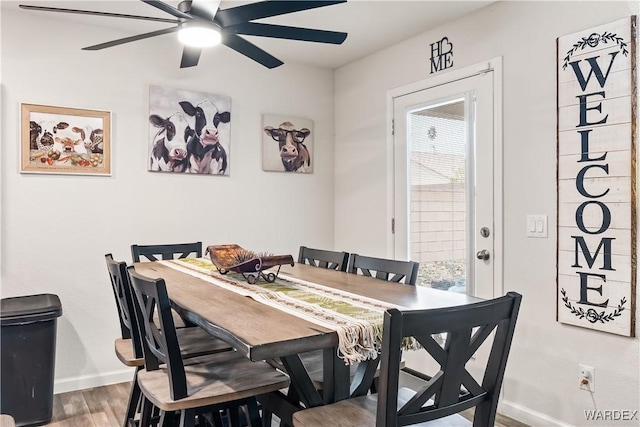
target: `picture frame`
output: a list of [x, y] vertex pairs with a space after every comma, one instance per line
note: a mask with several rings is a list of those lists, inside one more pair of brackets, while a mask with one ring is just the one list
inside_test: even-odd
[[67, 174], [76, 175], [98, 175], [107, 176], [111, 175], [111, 112], [103, 111], [22, 103], [21, 108], [21, 173]]
[[309, 174], [313, 172], [314, 121], [308, 118], [277, 114], [263, 114], [262, 132], [262, 171], [304, 173]]
[[231, 148], [231, 113], [232, 101], [231, 96], [180, 89], [168, 88], [152, 85], [149, 90], [149, 130], [148, 151], [149, 155], [148, 172], [182, 173], [223, 176], [230, 176]]

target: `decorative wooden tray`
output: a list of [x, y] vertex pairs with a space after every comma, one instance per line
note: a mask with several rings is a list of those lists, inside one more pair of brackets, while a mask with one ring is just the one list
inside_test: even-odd
[[[281, 265], [286, 264], [294, 265], [294, 261], [292, 255], [262, 255], [245, 249], [235, 244], [226, 244], [224, 245], [211, 245], [207, 247], [205, 255], [208, 253], [213, 264], [221, 274], [225, 274], [230, 271], [241, 273], [248, 283], [253, 284], [261, 277], [266, 281], [270, 283], [275, 281], [279, 273]], [[277, 266], [278, 268], [275, 273], [272, 272], [264, 273], [264, 271]]]

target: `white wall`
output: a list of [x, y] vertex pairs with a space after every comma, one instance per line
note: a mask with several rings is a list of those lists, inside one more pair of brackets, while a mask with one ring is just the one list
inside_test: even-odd
[[[504, 289], [521, 292], [525, 298], [504, 386], [505, 412], [536, 425], [587, 425], [582, 412], [595, 406], [589, 394], [577, 390], [577, 364], [582, 363], [596, 367], [595, 403], [598, 409], [637, 409], [640, 398], [640, 347], [638, 339], [626, 338], [555, 323], [555, 230], [556, 188], [555, 38], [639, 12], [637, 1], [622, 2], [502, 2], [336, 70], [335, 77], [331, 71], [287, 64], [271, 72], [227, 49], [202, 56], [201, 65], [191, 70], [178, 70], [179, 49], [167, 36], [97, 52], [80, 52], [82, 46], [125, 36], [112, 30], [60, 22], [42, 14], [1, 11], [1, 160], [0, 259], [3, 297], [44, 292], [59, 294], [65, 314], [59, 320], [56, 378], [56, 392], [131, 378], [113, 354], [112, 341], [118, 334], [116, 314], [102, 255], [111, 251], [117, 259], [130, 260], [129, 244], [198, 240], [207, 244], [235, 242], [252, 249], [294, 253], [300, 243], [383, 256], [388, 254], [387, 192], [386, 91], [429, 77], [429, 44], [446, 36], [455, 44], [454, 70], [502, 55], [504, 68]], [[148, 87], [152, 84], [232, 96], [230, 178], [146, 173], [147, 147]], [[113, 174], [110, 178], [19, 174], [19, 106], [22, 102], [113, 111]], [[314, 174], [305, 176], [261, 172], [261, 113], [283, 113], [315, 119]], [[549, 214], [551, 238], [532, 240], [524, 236], [526, 213]]]
[[[335, 124], [336, 128], [335, 193], [335, 248], [381, 256], [390, 256], [388, 208], [392, 200], [388, 190], [387, 149], [388, 118], [386, 114], [387, 91], [429, 77], [429, 44], [447, 36], [454, 45], [454, 70], [499, 56], [503, 57], [504, 207], [504, 290], [523, 293], [523, 302], [504, 386], [504, 412], [533, 425], [596, 425], [585, 420], [583, 411], [587, 409], [640, 409], [640, 346], [638, 338], [627, 338], [559, 324], [555, 321], [556, 295], [556, 37], [639, 13], [639, 2], [524, 2], [509, 1], [498, 3], [338, 69], [335, 76]], [[548, 214], [549, 222], [549, 239], [526, 239], [525, 219], [527, 214]], [[577, 371], [580, 363], [595, 367], [596, 391], [592, 398], [588, 392], [578, 390]], [[614, 425], [640, 425], [638, 419]], [[611, 425], [611, 421], [600, 421], [600, 425]]]
[[[56, 16], [32, 12], [14, 12], [3, 8], [1, 25], [2, 61], [1, 230], [2, 297], [51, 292], [60, 296], [64, 314], [59, 320], [56, 372], [56, 392], [130, 379], [132, 372], [124, 369], [113, 353], [113, 341], [119, 333], [116, 311], [103, 256], [111, 251], [118, 260], [130, 261], [130, 245], [202, 240], [204, 244], [236, 243], [253, 250], [296, 255], [300, 244], [322, 247], [333, 247], [333, 132], [333, 71], [289, 64], [271, 71], [221, 45], [215, 52], [204, 52], [198, 68], [179, 70], [181, 50], [169, 35], [95, 52], [82, 52], [81, 47], [126, 36], [113, 30], [62, 21]], [[148, 94], [150, 85], [227, 95], [232, 98], [230, 177], [147, 173]], [[113, 155], [112, 177], [19, 174], [19, 120], [20, 102], [112, 111]], [[314, 174], [269, 173], [261, 171], [262, 113], [288, 114], [314, 119]]]

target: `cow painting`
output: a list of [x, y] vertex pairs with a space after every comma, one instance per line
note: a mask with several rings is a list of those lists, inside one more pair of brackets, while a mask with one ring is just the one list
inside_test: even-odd
[[71, 129], [69, 129], [69, 125], [66, 121], [52, 120], [45, 120], [33, 121], [30, 121], [30, 148], [39, 150], [48, 151], [54, 148], [54, 144], [62, 139], [72, 137]]
[[193, 133], [184, 115], [180, 113], [176, 113], [171, 116], [166, 118], [154, 114], [150, 115], [149, 120], [152, 126], [157, 129], [153, 142], [153, 147], [150, 157], [150, 171], [178, 172], [184, 172], [188, 169], [187, 146], [186, 140], [193, 135]]
[[91, 126], [84, 125], [86, 126], [78, 127], [74, 126], [71, 131], [77, 134], [77, 140], [81, 142], [85, 149], [88, 153], [103, 154], [104, 152], [104, 142], [103, 137], [104, 133], [103, 129], [96, 129]]
[[55, 137], [55, 142], [61, 145], [61, 151], [64, 153], [73, 153], [77, 152], [76, 147], [77, 146], [83, 143], [81, 140], [77, 140], [70, 137], [65, 137], [61, 138], [59, 137]]
[[[266, 125], [263, 129], [267, 137], [263, 145], [263, 169], [277, 171], [308, 173], [312, 171], [311, 151], [306, 142], [311, 140], [310, 136], [311, 132], [309, 124], [300, 125], [296, 126], [292, 120], [285, 120], [276, 126]], [[296, 123], [310, 122], [311, 121], [297, 118]], [[281, 167], [279, 166], [274, 158], [274, 153], [279, 159]], [[276, 146], [273, 141], [277, 142]]]
[[229, 136], [228, 126], [230, 122], [230, 111], [218, 111], [217, 107], [208, 99], [195, 106], [190, 101], [182, 101], [178, 103], [187, 115], [195, 119], [195, 135], [187, 142], [187, 149], [189, 154], [190, 168], [190, 173], [219, 174], [225, 174], [228, 164], [226, 151], [223, 146], [223, 140]]
[[30, 121], [30, 149], [33, 150], [37, 150], [38, 148], [38, 143], [42, 132], [42, 128], [41, 125], [34, 121]]
[[111, 175], [110, 139], [110, 113], [106, 111], [91, 110], [22, 103], [21, 108], [21, 172], [97, 175]]
[[[229, 175], [229, 157], [231, 110], [231, 98], [227, 96], [150, 86], [150, 140], [149, 151], [151, 159], [150, 170], [169, 172], [216, 175]], [[172, 119], [181, 117], [179, 123]]]

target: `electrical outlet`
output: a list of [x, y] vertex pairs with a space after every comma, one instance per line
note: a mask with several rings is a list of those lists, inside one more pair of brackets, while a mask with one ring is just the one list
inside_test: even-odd
[[595, 392], [595, 368], [590, 366], [580, 364], [579, 366], [578, 379], [579, 389], [588, 391]]

